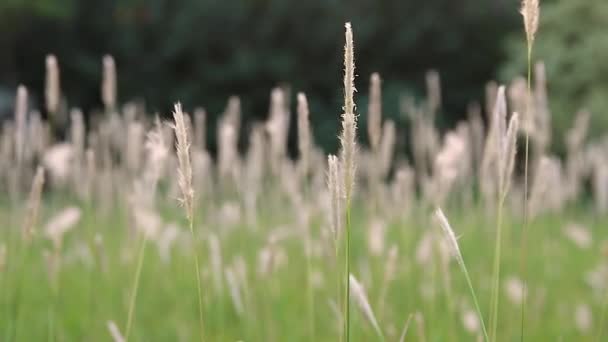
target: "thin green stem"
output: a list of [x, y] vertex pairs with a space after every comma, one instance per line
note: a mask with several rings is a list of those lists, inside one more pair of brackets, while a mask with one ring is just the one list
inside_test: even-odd
[[312, 285], [312, 264], [310, 252], [311, 245], [310, 237], [310, 233], [308, 232], [305, 244], [305, 248], [307, 267], [307, 288], [309, 323], [309, 332], [311, 341], [315, 341], [315, 325], [314, 302], [314, 295]]
[[482, 330], [484, 337], [484, 341], [488, 342], [489, 340], [488, 334], [485, 326], [483, 316], [472, 284], [468, 271], [466, 267], [464, 267], [464, 261], [463, 263], [463, 267], [462, 267], [465, 278], [473, 299], [474, 304], [479, 318], [482, 329]]
[[[523, 285], [523, 293], [525, 294], [527, 290], [527, 270], [526, 266], [527, 250], [527, 235], [529, 220], [528, 196], [529, 164], [529, 130], [525, 129], [525, 152], [524, 175], [524, 219], [521, 240], [521, 274]], [[527, 52], [527, 87], [526, 110], [527, 119], [530, 119], [531, 112], [530, 108], [531, 88], [531, 67], [532, 47], [529, 42]], [[524, 341], [525, 310], [526, 296], [524, 296], [522, 300], [521, 306], [520, 341]]]
[[496, 341], [496, 336], [499, 302], [500, 274], [501, 244], [502, 246], [502, 215], [504, 198], [501, 194], [499, 199], [497, 217], [495, 252], [493, 266], [493, 274], [492, 301], [490, 325], [490, 341]]
[[139, 252], [136, 271], [132, 289], [129, 307], [127, 321], [125, 331], [125, 342], [128, 342], [133, 321], [136, 303], [137, 296], [139, 288], [139, 283], [141, 276], [143, 265], [147, 240], [145, 235], [142, 240], [142, 244]]
[[200, 265], [199, 258], [196, 246], [196, 237], [194, 231], [193, 215], [191, 213], [189, 216], [189, 227], [191, 234], [192, 242], [194, 247], [193, 249], [195, 261], [196, 274], [197, 282], [198, 304], [199, 314], [199, 324], [201, 341], [204, 341], [204, 335], [203, 314], [203, 310], [202, 293], [201, 286]]
[[350, 290], [349, 282], [350, 268], [350, 239], [351, 225], [350, 204], [350, 200], [351, 199], [347, 198], [346, 203], [347, 203], [346, 212], [346, 232], [345, 236], [346, 240], [345, 244], [346, 248], [345, 253], [345, 304], [345, 318], [344, 323], [345, 337], [345, 341], [348, 342], [350, 341]]

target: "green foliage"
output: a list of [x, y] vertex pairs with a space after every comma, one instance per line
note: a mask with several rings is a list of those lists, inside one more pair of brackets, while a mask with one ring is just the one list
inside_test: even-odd
[[[533, 59], [537, 61], [541, 60], [545, 62], [547, 75], [550, 104], [556, 138], [561, 140], [566, 129], [571, 126], [575, 112], [582, 108], [590, 109], [592, 116], [591, 133], [598, 133], [608, 128], [608, 117], [603, 113], [608, 106], [608, 82], [604, 76], [608, 70], [605, 62], [608, 58], [608, 37], [605, 33], [605, 23], [608, 19], [608, 2], [601, 0], [571, 1], [560, 0], [541, 4], [540, 26], [534, 46]], [[526, 75], [526, 52], [525, 37], [523, 29], [508, 40], [509, 59], [500, 72], [504, 80], [510, 79], [515, 75]]]

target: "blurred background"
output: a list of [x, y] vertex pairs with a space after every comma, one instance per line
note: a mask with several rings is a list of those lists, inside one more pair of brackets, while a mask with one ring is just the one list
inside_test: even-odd
[[[70, 107], [81, 107], [86, 113], [100, 106], [101, 57], [105, 54], [113, 55], [117, 64], [119, 101], [142, 100], [150, 110], [166, 115], [172, 103], [180, 100], [188, 110], [199, 105], [207, 109], [211, 127], [222, 112], [230, 95], [241, 97], [244, 124], [267, 117], [271, 87], [288, 86], [293, 99], [299, 90], [308, 95], [316, 141], [327, 150], [335, 150], [337, 126], [342, 100], [342, 70], [343, 22], [352, 21], [354, 29], [359, 95], [356, 99], [363, 126], [365, 121], [369, 75], [377, 70], [383, 78], [384, 116], [394, 118], [400, 131], [405, 131], [406, 120], [399, 112], [399, 99], [406, 94], [419, 98], [425, 95], [425, 73], [432, 68], [440, 73], [442, 85], [442, 115], [438, 116], [438, 127], [451, 126], [466, 115], [467, 105], [474, 101], [483, 102], [484, 86], [490, 80], [508, 81], [525, 71], [525, 47], [517, 0], [390, 0], [376, 1], [312, 0], [300, 1], [278, 0], [38, 0], [34, 1], [2, 0], [0, 4], [0, 115], [11, 115], [16, 85], [25, 84], [43, 109], [44, 67], [45, 54], [57, 55], [60, 67], [62, 92]], [[591, 111], [596, 130], [606, 126], [600, 111], [608, 105], [605, 95], [607, 84], [608, 37], [600, 32], [608, 17], [608, 3], [604, 0], [544, 0], [541, 25], [544, 34], [535, 47], [536, 56], [546, 62], [554, 129], [562, 130], [569, 125], [576, 110], [584, 106]], [[209, 134], [210, 146], [214, 146], [214, 134]], [[401, 137], [397, 149], [407, 140]]]

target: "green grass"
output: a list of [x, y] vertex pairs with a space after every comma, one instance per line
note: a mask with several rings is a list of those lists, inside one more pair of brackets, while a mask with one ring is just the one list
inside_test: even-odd
[[[275, 211], [270, 204], [266, 209], [261, 209], [257, 232], [242, 224], [235, 227], [222, 227], [199, 216], [194, 222], [207, 222], [205, 226], [195, 225], [203, 239], [205, 230], [213, 230], [221, 238], [224, 267], [240, 256], [246, 261], [248, 285], [243, 297], [245, 314], [239, 317], [234, 310], [227, 287], [220, 297], [213, 290], [209, 267], [203, 265], [202, 276], [206, 340], [211, 341], [302, 341], [310, 340], [308, 316], [307, 261], [290, 210]], [[529, 226], [528, 277], [529, 294], [526, 311], [526, 336], [528, 340], [596, 340], [603, 300], [585, 283], [584, 276], [602, 260], [601, 247], [608, 235], [604, 228], [608, 219], [598, 218], [585, 208], [572, 208], [558, 215], [537, 217]], [[63, 249], [67, 261], [61, 271], [61, 286], [55, 313], [56, 341], [109, 341], [106, 321], [113, 319], [124, 333], [137, 258], [139, 240], [126, 234], [127, 214], [117, 209], [107, 217], [86, 210], [78, 228], [68, 234]], [[396, 341], [408, 316], [417, 311], [423, 313], [428, 341], [457, 341], [474, 339], [463, 328], [461, 321], [461, 302], [473, 308], [467, 284], [454, 260], [449, 266], [450, 290], [444, 292], [440, 265], [420, 266], [415, 261], [416, 246], [425, 230], [436, 228], [429, 219], [431, 213], [418, 211], [411, 219], [390, 223], [386, 238], [387, 248], [394, 243], [399, 247], [398, 273], [394, 282], [389, 285], [383, 312], [375, 312], [388, 341]], [[192, 255], [187, 243], [173, 249], [170, 262], [165, 264], [160, 259], [154, 242], [149, 241], [143, 265], [130, 341], [196, 340], [198, 336], [198, 308], [195, 283], [192, 279]], [[4, 333], [11, 325], [15, 325], [19, 341], [43, 341], [48, 339], [48, 312], [53, 298], [42, 253], [52, 246], [39, 235], [34, 241], [28, 262], [21, 270], [23, 277], [20, 290], [20, 316], [11, 317], [7, 301], [15, 283], [15, 270], [0, 272], [0, 332]], [[494, 229], [493, 219], [474, 209], [459, 212], [448, 208], [445, 212], [459, 238], [459, 243], [485, 318], [489, 318]], [[318, 341], [337, 341], [339, 335], [338, 324], [328, 302], [341, 300], [335, 285], [341, 275], [343, 263], [333, 260], [331, 243], [327, 243], [329, 254], [312, 258], [313, 271], [323, 274], [323, 286], [313, 291], [315, 302], [315, 334]], [[358, 202], [352, 210], [351, 270], [365, 285], [372, 307], [377, 310], [386, 259], [368, 256], [366, 244], [367, 212]], [[287, 253], [287, 263], [265, 278], [258, 274], [258, 253], [264, 246], [270, 231], [279, 226], [288, 227], [291, 222], [294, 233], [277, 245]], [[507, 216], [504, 221], [501, 262], [501, 278], [519, 275], [521, 221]], [[501, 285], [497, 332], [498, 339], [508, 341], [520, 338], [520, 305], [510, 303]], [[77, 260], [68, 261], [76, 246], [89, 243], [90, 231], [100, 232], [104, 239], [107, 272], [103, 273], [95, 264], [87, 265]], [[593, 247], [582, 251], [563, 236], [562, 227], [569, 220], [587, 225], [593, 231]], [[351, 341], [375, 341], [377, 336], [355, 305], [351, 305]], [[589, 303], [594, 317], [593, 328], [588, 335], [581, 335], [574, 324], [574, 309], [578, 303]], [[6, 244], [17, 229], [14, 211], [4, 204], [0, 209], [0, 241]], [[185, 240], [190, 236], [186, 222], [180, 218], [180, 210], [167, 207], [162, 213], [167, 222], [179, 222]], [[63, 205], [47, 199], [41, 216], [44, 220]], [[322, 218], [313, 219], [312, 237], [319, 240]], [[407, 335], [416, 340], [419, 333], [416, 324], [412, 324]], [[422, 295], [422, 288], [434, 290], [436, 296], [428, 299]], [[370, 269], [371, 285], [365, 282], [361, 269]], [[544, 301], [539, 301], [540, 292], [544, 292]], [[9, 259], [9, 267], [16, 261]]]

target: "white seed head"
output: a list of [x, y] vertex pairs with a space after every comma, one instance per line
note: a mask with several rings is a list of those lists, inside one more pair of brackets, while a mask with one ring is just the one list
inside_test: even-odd
[[38, 218], [42, 192], [44, 183], [44, 170], [42, 166], [38, 166], [35, 176], [33, 180], [32, 185], [27, 204], [27, 208], [25, 220], [23, 227], [23, 236], [26, 241], [31, 241], [37, 222]]
[[114, 60], [111, 55], [104, 55], [102, 62], [102, 78], [101, 93], [102, 101], [107, 110], [115, 109], [116, 103], [117, 86], [116, 73], [116, 69]]
[[368, 131], [369, 139], [372, 150], [376, 150], [380, 142], [382, 131], [381, 133], [382, 117], [381, 79], [378, 73], [373, 73], [370, 78], [369, 102], [368, 109]]
[[56, 113], [58, 109], [60, 101], [60, 83], [59, 68], [56, 57], [53, 55], [47, 55], [46, 60], [46, 75], [45, 92], [46, 108], [49, 113]]
[[185, 120], [180, 102], [175, 104], [173, 115], [174, 121], [173, 128], [175, 132], [176, 140], [176, 148], [178, 160], [178, 183], [181, 193], [180, 203], [185, 207], [189, 221], [193, 219], [194, 201], [194, 191], [192, 185], [192, 171], [190, 157], [190, 143]]
[[309, 164], [311, 149], [311, 133], [309, 117], [309, 111], [308, 102], [306, 97], [304, 93], [298, 93], [297, 97], [298, 133], [298, 146], [301, 160], [304, 166], [304, 171], [308, 171], [307, 170]]
[[518, 114], [514, 113], [510, 119], [505, 139], [504, 152], [501, 157], [505, 159], [502, 163], [503, 169], [500, 174], [501, 178], [501, 195], [505, 197], [509, 190], [513, 173], [515, 162], [517, 140], [518, 126], [519, 128]]
[[26, 139], [26, 135], [28, 96], [27, 90], [25, 86], [20, 85], [17, 90], [15, 105], [14, 119], [15, 123], [14, 132], [15, 139], [14, 143], [15, 149], [15, 153], [18, 165], [20, 165], [24, 156], [25, 147]]
[[539, 4], [539, 0], [522, 0], [522, 4], [520, 12], [523, 16], [526, 35], [527, 41], [530, 46], [534, 41], [536, 33], [538, 29], [539, 19], [539, 11], [540, 13]]
[[357, 119], [355, 113], [355, 106], [353, 97], [356, 90], [354, 86], [354, 60], [353, 37], [350, 23], [345, 23], [346, 30], [345, 37], [346, 41], [345, 45], [344, 64], [345, 71], [344, 76], [344, 89], [345, 95], [342, 119], [342, 132], [340, 136], [341, 146], [341, 162], [344, 187], [344, 192], [347, 203], [350, 202], [354, 186], [356, 166], [355, 162], [356, 146], [356, 139]]
[[331, 220], [331, 225], [330, 225], [334, 238], [334, 242], [337, 242], [338, 238], [341, 233], [342, 227], [342, 218], [343, 214], [342, 204], [343, 200], [342, 193], [342, 183], [340, 180], [340, 164], [338, 158], [334, 155], [328, 155], [328, 189], [330, 194]]

